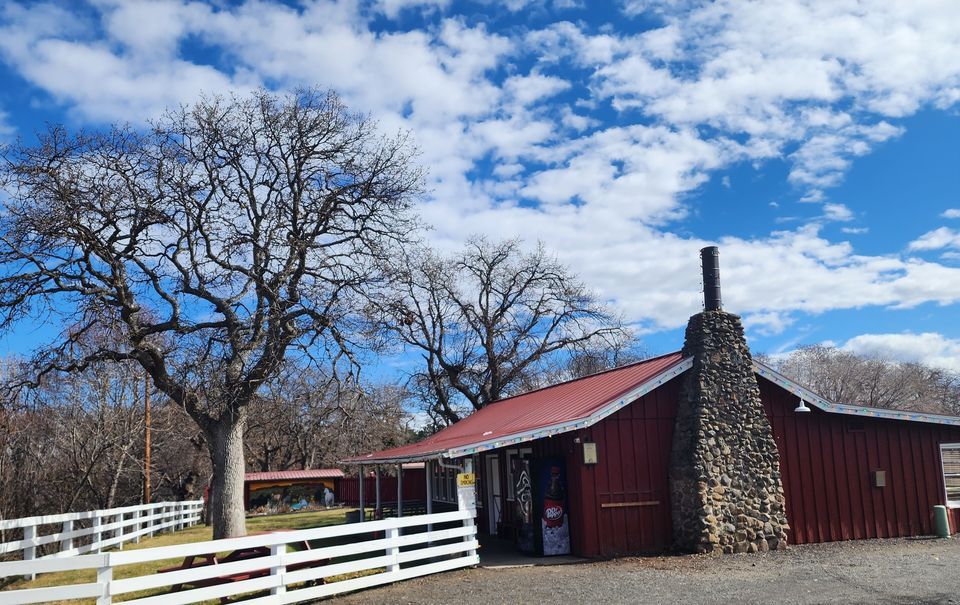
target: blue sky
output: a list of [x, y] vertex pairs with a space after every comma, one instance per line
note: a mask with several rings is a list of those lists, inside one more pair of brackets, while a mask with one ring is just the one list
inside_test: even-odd
[[[0, 138], [29, 137], [47, 121], [88, 128], [118, 121], [139, 124], [170, 106], [210, 93], [315, 85], [336, 88], [355, 110], [372, 113], [386, 133], [410, 129], [430, 173], [430, 192], [419, 211], [434, 228], [427, 236], [441, 249], [453, 248], [473, 233], [542, 241], [638, 329], [651, 354], [679, 348], [686, 320], [700, 304], [698, 251], [703, 245], [720, 244], [725, 308], [743, 316], [754, 352], [780, 353], [802, 344], [828, 342], [857, 352], [915, 359], [960, 371], [960, 74], [960, 2], [871, 2], [869, 10], [849, 1], [696, 2], [544, 0], [485, 2], [414, 0], [285, 3], [272, 0], [206, 3], [175, 0], [145, 3], [99, 0], [92, 3], [2, 3], [0, 16]], [[26, 351], [42, 334], [24, 329], [2, 340], [7, 351]]]

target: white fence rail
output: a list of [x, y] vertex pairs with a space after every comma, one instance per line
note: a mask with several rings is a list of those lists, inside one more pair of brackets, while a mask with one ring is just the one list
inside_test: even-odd
[[[296, 603], [415, 577], [478, 564], [474, 508], [448, 512], [302, 530], [120, 552], [0, 563], [0, 577], [75, 570], [95, 570], [95, 581], [53, 587], [0, 591], [0, 603], [14, 605], [63, 599], [95, 598], [98, 605], [110, 604], [114, 596], [145, 592], [124, 603], [176, 605], [242, 595], [252, 598], [245, 603], [267, 604]], [[184, 562], [166, 571], [134, 577], [116, 578], [119, 566], [178, 559]], [[203, 564], [191, 567], [191, 557], [203, 557]]]
[[152, 535], [157, 532], [178, 530], [195, 524], [200, 520], [203, 504], [202, 500], [178, 502], [167, 502], [108, 509], [6, 520], [0, 520], [0, 551], [0, 557], [16, 556], [18, 551], [23, 561], [52, 557], [60, 558], [98, 552], [113, 545], [121, 548], [125, 542], [139, 542], [141, 536]]

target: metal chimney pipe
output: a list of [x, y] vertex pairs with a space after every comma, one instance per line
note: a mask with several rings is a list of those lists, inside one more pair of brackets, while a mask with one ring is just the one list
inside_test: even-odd
[[720, 277], [719, 272], [719, 252], [718, 247], [713, 246], [703, 248], [700, 252], [701, 256], [703, 283], [704, 299], [704, 307], [706, 311], [720, 310], [722, 305], [721, 300]]

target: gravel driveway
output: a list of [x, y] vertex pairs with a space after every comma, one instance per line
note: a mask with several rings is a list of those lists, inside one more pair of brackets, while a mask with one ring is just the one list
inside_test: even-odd
[[701, 555], [635, 558], [562, 566], [514, 568], [501, 570], [473, 569], [429, 576], [333, 599], [335, 605], [366, 603], [465, 605], [511, 603], [575, 604], [580, 603], [837, 603], [960, 603], [960, 538], [945, 539], [903, 539], [848, 542], [792, 547], [786, 551], [752, 554], [716, 556]]

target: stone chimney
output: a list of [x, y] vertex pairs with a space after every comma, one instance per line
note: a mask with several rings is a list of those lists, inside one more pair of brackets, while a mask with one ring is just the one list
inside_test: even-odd
[[674, 542], [680, 549], [696, 552], [752, 552], [786, 548], [787, 523], [778, 453], [770, 424], [765, 414], [740, 318], [721, 309], [717, 247], [701, 249], [704, 277], [705, 311], [691, 317], [687, 326], [683, 357], [693, 357], [693, 367], [685, 373], [674, 433], [670, 467], [670, 484]]

